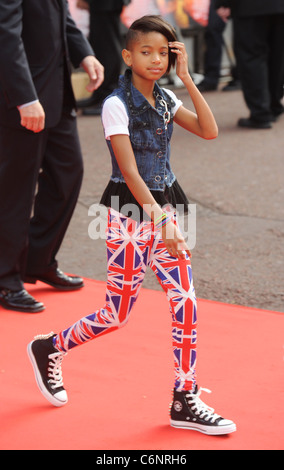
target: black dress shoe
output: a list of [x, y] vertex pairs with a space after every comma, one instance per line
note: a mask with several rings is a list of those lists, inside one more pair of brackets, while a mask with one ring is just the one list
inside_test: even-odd
[[75, 276], [70, 276], [63, 273], [59, 268], [55, 270], [41, 275], [26, 275], [23, 282], [35, 284], [38, 280], [60, 290], [68, 291], [82, 288], [84, 285], [83, 279], [79, 277]]
[[264, 122], [254, 120], [250, 118], [241, 118], [240, 120], [239, 118], [238, 125], [239, 127], [255, 129], [271, 129], [272, 127], [271, 121], [262, 121]]
[[8, 289], [2, 289], [0, 292], [0, 305], [6, 309], [11, 310], [22, 312], [31, 313], [35, 313], [43, 311], [45, 308], [44, 304], [35, 300], [25, 289], [18, 291], [12, 291]]

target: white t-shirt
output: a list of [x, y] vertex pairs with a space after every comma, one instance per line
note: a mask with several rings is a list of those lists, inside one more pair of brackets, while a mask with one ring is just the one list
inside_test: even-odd
[[[129, 120], [127, 112], [124, 104], [121, 99], [116, 96], [113, 96], [106, 100], [103, 106], [102, 113], [102, 120], [106, 139], [109, 140], [111, 135], [119, 135], [117, 134], [129, 135]], [[174, 116], [178, 110], [183, 103], [176, 96], [172, 91], [167, 89], [162, 89], [171, 97], [175, 104], [172, 110]]]

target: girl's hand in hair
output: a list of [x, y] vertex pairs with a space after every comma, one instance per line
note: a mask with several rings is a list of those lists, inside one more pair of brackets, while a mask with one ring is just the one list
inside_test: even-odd
[[189, 76], [188, 59], [188, 57], [186, 49], [184, 44], [180, 42], [177, 41], [173, 42], [169, 42], [169, 45], [171, 52], [177, 54], [176, 73], [177, 75], [182, 81]]

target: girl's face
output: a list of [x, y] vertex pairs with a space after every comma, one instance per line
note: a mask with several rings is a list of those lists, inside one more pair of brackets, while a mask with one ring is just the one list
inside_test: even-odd
[[133, 73], [141, 78], [148, 80], [155, 81], [161, 78], [166, 72], [168, 67], [169, 51], [168, 41], [166, 37], [159, 33], [155, 32], [144, 34], [140, 34], [137, 41], [133, 42], [130, 50], [124, 50], [123, 58], [126, 64], [131, 67]]

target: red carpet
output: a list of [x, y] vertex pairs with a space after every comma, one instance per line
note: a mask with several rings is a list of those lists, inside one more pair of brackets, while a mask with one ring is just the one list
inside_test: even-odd
[[24, 314], [6, 311], [0, 307], [1, 330], [0, 335], [0, 450], [67, 450], [71, 449], [78, 450], [222, 450], [275, 450], [284, 448], [283, 429], [283, 336], [284, 314], [228, 305], [203, 300], [199, 300], [198, 359], [198, 385], [212, 390], [211, 396], [203, 392], [202, 399], [224, 416], [236, 422], [238, 431], [228, 436], [211, 437], [193, 431], [173, 429], [169, 426], [168, 407], [171, 397], [173, 367], [170, 334], [170, 320], [166, 298], [162, 292], [142, 290], [129, 323], [125, 328], [71, 351], [65, 359], [63, 365], [64, 381], [69, 397], [69, 402], [64, 408], [54, 408], [41, 396], [34, 381], [33, 372], [26, 353], [27, 343], [37, 334], [60, 330], [104, 304], [105, 283], [86, 280], [86, 287], [79, 292], [61, 293], [39, 283], [35, 286], [28, 286], [29, 292], [46, 305], [46, 310], [39, 314]]

